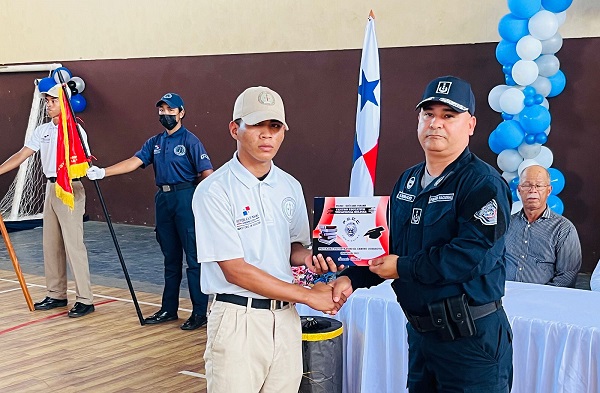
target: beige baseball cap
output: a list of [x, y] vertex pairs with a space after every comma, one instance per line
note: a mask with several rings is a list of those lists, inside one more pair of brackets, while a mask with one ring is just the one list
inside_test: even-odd
[[242, 119], [247, 124], [254, 125], [266, 120], [276, 120], [282, 122], [287, 129], [290, 129], [285, 120], [285, 114], [283, 101], [279, 94], [267, 87], [260, 86], [248, 88], [238, 96], [235, 102], [233, 112], [233, 120]]

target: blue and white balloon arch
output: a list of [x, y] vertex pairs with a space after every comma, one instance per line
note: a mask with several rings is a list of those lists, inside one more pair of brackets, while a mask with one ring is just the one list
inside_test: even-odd
[[38, 89], [40, 93], [44, 93], [51, 89], [55, 85], [61, 83], [59, 75], [59, 72], [70, 93], [70, 100], [72, 109], [76, 114], [84, 111], [87, 105], [87, 101], [81, 93], [85, 90], [85, 83], [82, 78], [72, 75], [71, 71], [65, 67], [60, 67], [52, 71], [51, 76], [39, 80], [38, 85]]
[[505, 84], [495, 86], [488, 95], [488, 103], [493, 110], [500, 113], [503, 120], [490, 135], [488, 141], [490, 149], [498, 155], [497, 162], [499, 168], [503, 171], [502, 175], [510, 185], [513, 196], [513, 213], [523, 208], [516, 189], [521, 171], [528, 166], [537, 164], [549, 169], [553, 190], [547, 202], [552, 211], [562, 214], [564, 206], [558, 195], [564, 188], [565, 178], [559, 170], [551, 167], [553, 163], [553, 153], [544, 145], [547, 141], [551, 128], [551, 118], [548, 99], [556, 96], [564, 90], [566, 83], [566, 77], [560, 69], [560, 61], [555, 54], [561, 49], [563, 41], [558, 29], [565, 21], [567, 9], [574, 0], [507, 0], [510, 13], [501, 18], [498, 29], [501, 39], [496, 48], [496, 57], [505, 75]]

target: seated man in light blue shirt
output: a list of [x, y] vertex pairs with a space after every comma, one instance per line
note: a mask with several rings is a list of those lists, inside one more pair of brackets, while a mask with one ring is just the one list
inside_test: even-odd
[[544, 167], [537, 165], [527, 167], [521, 174], [518, 190], [524, 209], [512, 215], [509, 229], [506, 235], [506, 262], [507, 280], [570, 287], [574, 286], [582, 261], [580, 241], [575, 227], [568, 219], [552, 211], [548, 206], [546, 202], [552, 190], [549, 173]]

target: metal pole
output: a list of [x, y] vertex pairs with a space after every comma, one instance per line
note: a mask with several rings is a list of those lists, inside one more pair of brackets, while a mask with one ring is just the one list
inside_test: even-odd
[[[125, 278], [141, 325], [144, 326], [145, 322], [131, 282], [128, 272], [112, 223], [99, 185], [98, 180], [93, 180], [103, 211], [110, 233], [114, 243]], [[62, 76], [61, 72], [56, 73], [59, 77], [63, 93], [67, 98], [68, 109], [71, 115], [76, 122], [78, 135], [84, 149], [84, 151], [89, 166], [92, 166], [91, 161], [91, 156], [87, 144], [83, 143], [83, 140], [81, 132], [80, 125], [75, 116], [72, 108], [66, 88], [66, 85]]]

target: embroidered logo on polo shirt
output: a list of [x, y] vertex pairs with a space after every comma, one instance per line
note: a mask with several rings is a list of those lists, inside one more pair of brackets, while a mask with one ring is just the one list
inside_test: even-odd
[[186, 149], [184, 145], [178, 145], [174, 147], [174, 153], [178, 156], [182, 156], [186, 154]]
[[161, 150], [161, 149], [160, 145], [156, 144], [154, 147], [154, 152], [152, 153], [156, 154], [160, 154]]
[[291, 222], [295, 212], [296, 207], [296, 203], [294, 199], [290, 197], [286, 197], [282, 202], [282, 211], [284, 215], [289, 222]]
[[261, 220], [259, 214], [252, 212], [250, 206], [246, 206], [242, 212], [242, 217], [235, 220], [236, 230], [242, 230], [250, 228], [260, 224]]
[[201, 160], [204, 159], [209, 160], [209, 156], [206, 154], [201, 154], [200, 158]]
[[475, 219], [479, 220], [483, 225], [489, 226], [497, 224], [497, 202], [493, 199], [490, 201], [478, 211], [474, 215]]

